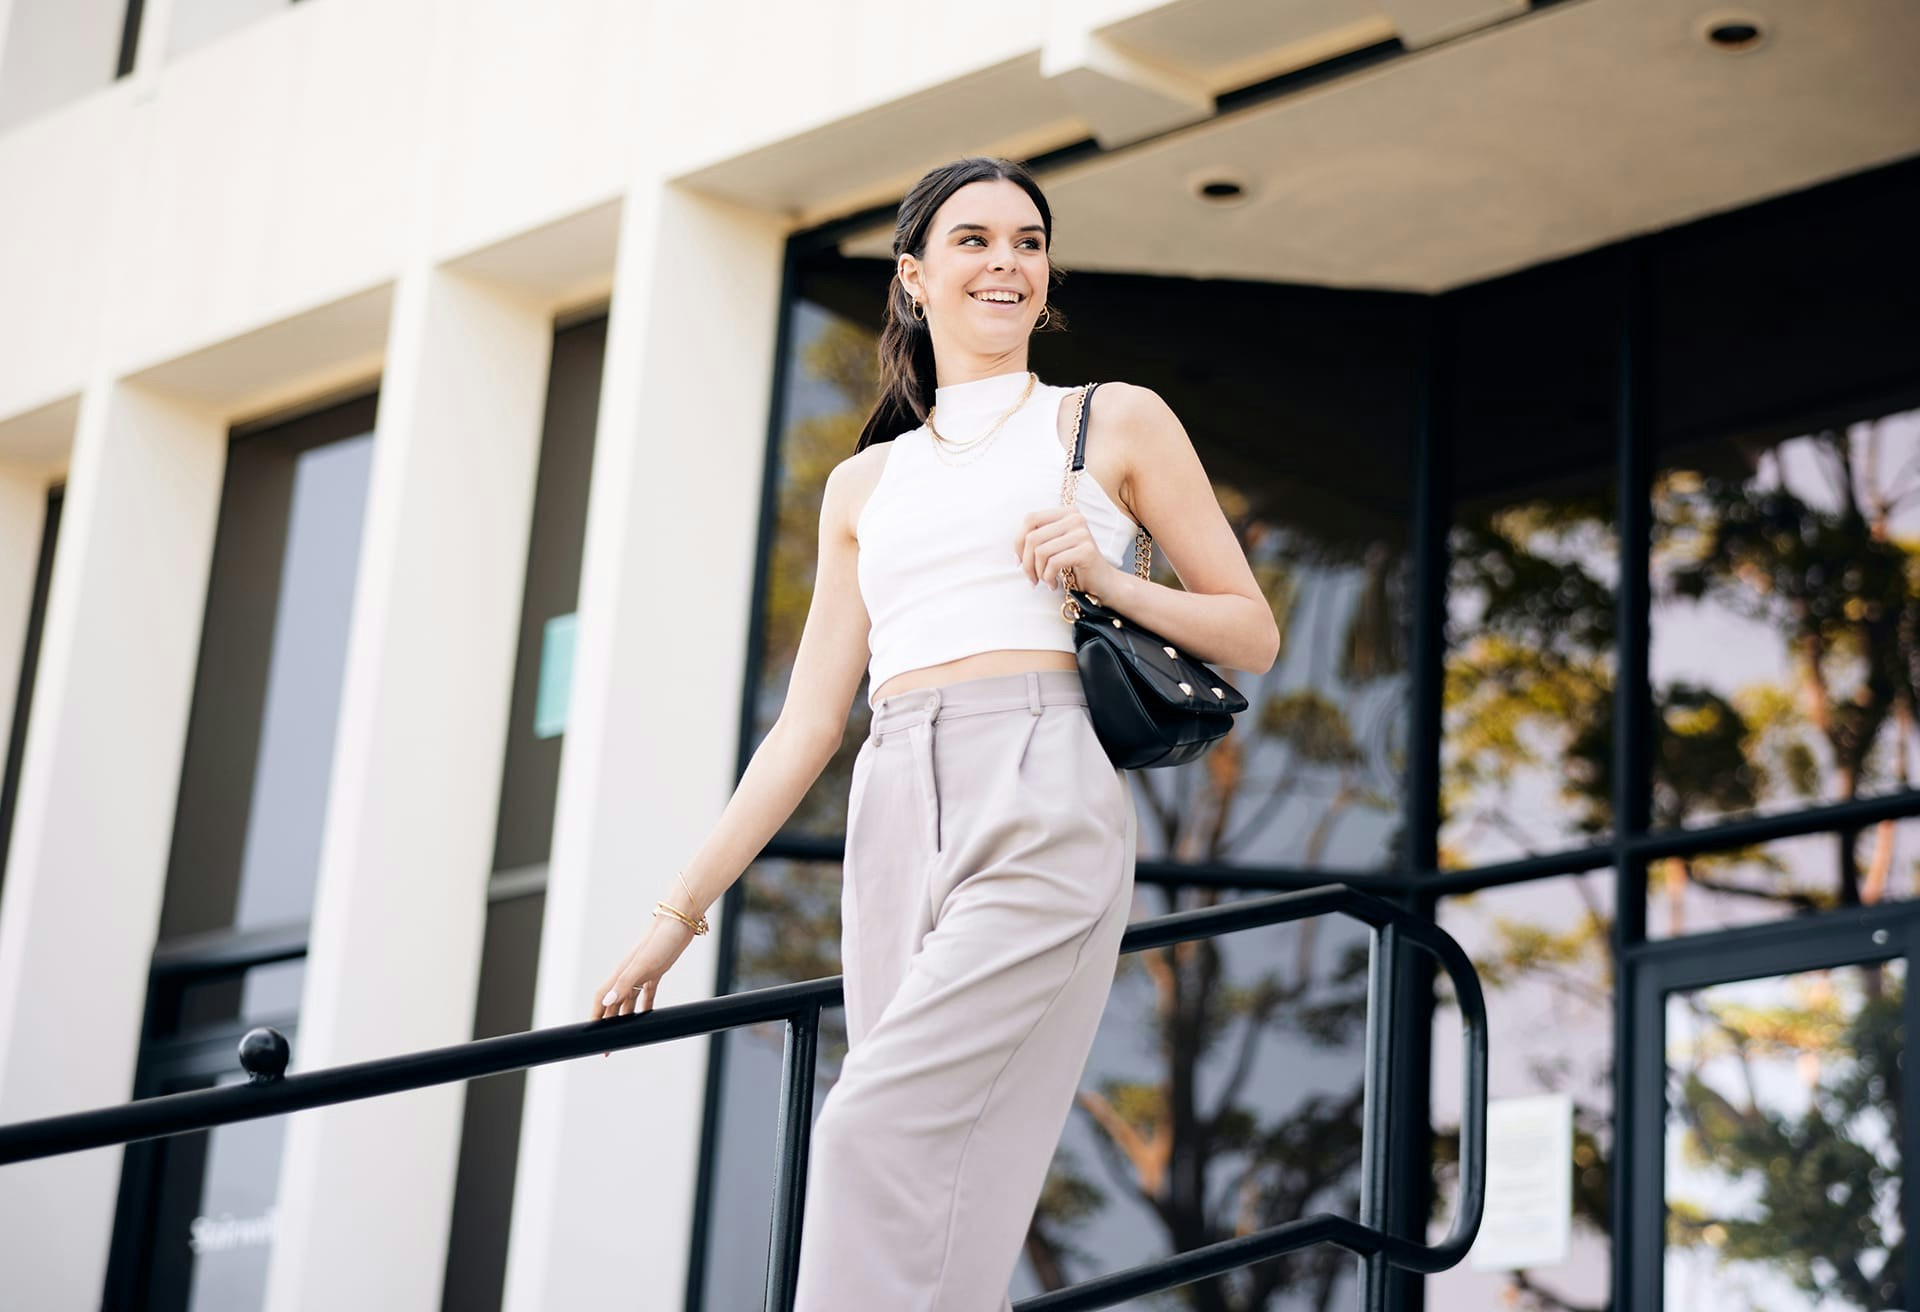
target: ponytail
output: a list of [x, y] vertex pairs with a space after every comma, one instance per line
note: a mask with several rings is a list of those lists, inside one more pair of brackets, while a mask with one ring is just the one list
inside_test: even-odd
[[931, 408], [936, 379], [932, 340], [924, 320], [913, 315], [910, 295], [900, 281], [897, 269], [888, 284], [885, 320], [878, 342], [880, 398], [862, 429], [855, 448], [856, 452], [875, 442], [889, 440], [922, 424]]

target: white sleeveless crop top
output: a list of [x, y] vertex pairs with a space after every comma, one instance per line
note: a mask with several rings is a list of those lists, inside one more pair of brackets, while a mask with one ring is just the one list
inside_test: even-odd
[[[1056, 430], [1062, 399], [1078, 389], [1037, 383], [1023, 406], [1007, 420], [988, 448], [963, 466], [943, 462], [925, 425], [895, 437], [880, 477], [856, 520], [858, 582], [870, 620], [869, 695], [896, 674], [999, 648], [1073, 651], [1072, 627], [1060, 615], [1061, 589], [1056, 584], [1029, 583], [1014, 549], [1022, 519], [1029, 512], [1058, 505], [1068, 452]], [[952, 441], [976, 437], [1017, 401], [1028, 379], [1025, 370], [994, 375], [935, 389], [936, 421]], [[1105, 558], [1130, 571], [1136, 526], [1083, 467], [1074, 498]]]

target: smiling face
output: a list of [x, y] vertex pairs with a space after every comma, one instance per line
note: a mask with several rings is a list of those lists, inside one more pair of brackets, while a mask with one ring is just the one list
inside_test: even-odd
[[1002, 177], [968, 183], [949, 196], [934, 213], [926, 231], [923, 256], [902, 253], [898, 261], [899, 276], [908, 293], [921, 303], [933, 344], [940, 385], [1026, 367], [1027, 340], [1045, 305], [1050, 269], [1046, 233], [1039, 211], [1025, 189]]

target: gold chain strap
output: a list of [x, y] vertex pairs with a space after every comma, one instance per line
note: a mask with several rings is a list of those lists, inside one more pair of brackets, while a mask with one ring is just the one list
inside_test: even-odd
[[[1151, 539], [1142, 527], [1136, 534], [1134, 545], [1134, 574], [1142, 580], [1150, 579], [1152, 550]], [[1071, 507], [1074, 503], [1079, 473], [1073, 466], [1073, 450], [1070, 445], [1067, 453], [1063, 475], [1061, 497], [1063, 506]], [[1087, 394], [1090, 384], [1079, 389], [1076, 400], [1075, 420], [1073, 426], [1076, 445]], [[1063, 618], [1070, 622], [1078, 618], [1079, 606], [1069, 598], [1062, 605]], [[1062, 569], [1062, 578], [1067, 589], [1078, 590], [1079, 586], [1072, 566]], [[1097, 603], [1098, 598], [1089, 598]]]

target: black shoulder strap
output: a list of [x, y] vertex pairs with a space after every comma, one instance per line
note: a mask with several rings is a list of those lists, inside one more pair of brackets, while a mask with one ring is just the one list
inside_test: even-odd
[[1093, 393], [1100, 383], [1087, 383], [1081, 405], [1071, 467], [1077, 473], [1083, 469], [1088, 416]]
[[[1088, 383], [1081, 405], [1071, 467], [1076, 473], [1083, 470], [1087, 429], [1088, 413], [1093, 393], [1100, 383]], [[1137, 537], [1151, 543], [1152, 535], [1143, 525], [1139, 525]]]

